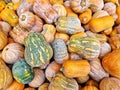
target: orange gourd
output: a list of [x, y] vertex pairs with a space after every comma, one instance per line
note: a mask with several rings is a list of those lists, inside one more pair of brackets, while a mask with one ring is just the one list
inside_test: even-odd
[[119, 5], [116, 9], [116, 14], [117, 12], [118, 17], [116, 21], [116, 24], [120, 24], [120, 7]]

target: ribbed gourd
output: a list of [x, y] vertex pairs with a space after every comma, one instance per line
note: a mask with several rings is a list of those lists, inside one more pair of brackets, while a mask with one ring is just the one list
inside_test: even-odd
[[82, 57], [89, 60], [93, 60], [93, 59], [98, 57], [100, 53], [100, 44], [99, 40], [92, 36], [88, 36], [86, 37], [80, 37], [82, 38], [76, 37], [71, 39], [68, 46], [68, 50], [71, 52], [77, 53], [78, 54]]
[[28, 64], [32, 67], [36, 67], [45, 68], [46, 66], [46, 64], [48, 64], [50, 60], [53, 55], [53, 51], [51, 47], [46, 41], [43, 35], [39, 33], [35, 33], [33, 32], [29, 34], [25, 39], [25, 59]]

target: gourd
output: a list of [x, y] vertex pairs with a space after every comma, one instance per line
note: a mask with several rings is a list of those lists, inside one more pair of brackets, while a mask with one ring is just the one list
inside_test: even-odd
[[71, 60], [81, 60], [82, 59], [79, 54], [74, 53], [70, 53], [70, 55], [69, 55]]
[[9, 64], [13, 64], [14, 63], [19, 59], [23, 58], [24, 54], [24, 48], [21, 44], [15, 43], [11, 43], [9, 44], [3, 49], [2, 53], [2, 57], [5, 62]]
[[5, 8], [6, 4], [5, 2], [1, 0], [0, 3], [0, 12]]
[[69, 59], [69, 55], [67, 49], [67, 47], [65, 43], [61, 38], [58, 38], [53, 41], [52, 46], [54, 54], [54, 58], [57, 63], [61, 64], [65, 61]]
[[41, 85], [38, 89], [39, 90], [48, 90], [49, 83], [45, 83]]
[[2, 31], [0, 31], [0, 50], [1, 50], [7, 45], [7, 41], [8, 39], [6, 34]]
[[72, 39], [71, 39], [68, 45], [68, 48], [69, 52], [77, 53], [78, 54], [82, 57], [88, 59], [86, 60], [91, 60], [98, 57], [100, 53], [100, 43], [98, 39], [92, 36], [86, 36], [88, 37], [84, 37], [78, 38], [80, 37], [76, 37]]
[[43, 27], [43, 31], [40, 33], [43, 34], [45, 38], [48, 43], [52, 43], [54, 40], [55, 35], [56, 31], [56, 29], [53, 25], [49, 24], [44, 24]]
[[85, 85], [88, 86], [94, 86], [98, 88], [98, 82], [92, 79], [91, 79], [87, 81]]
[[48, 64], [53, 55], [53, 51], [51, 47], [46, 41], [43, 35], [39, 33], [35, 33], [33, 32], [29, 34], [25, 39], [25, 54], [24, 52], [26, 62], [31, 66], [34, 67], [38, 67], [45, 68], [45, 65]]
[[87, 76], [81, 76], [76, 78], [76, 79], [78, 83], [82, 84], [88, 81], [90, 77], [88, 76], [90, 75], [85, 75]]
[[90, 65], [87, 60], [69, 60], [65, 61], [62, 65], [61, 70], [65, 76], [69, 78], [73, 78], [83, 76], [87, 76], [89, 74], [90, 70]]
[[54, 77], [50, 83], [49, 87], [48, 85], [48, 90], [59, 90], [57, 89], [62, 90], [78, 90], [79, 87], [76, 80], [75, 79], [71, 79], [66, 77], [60, 72], [58, 72], [55, 77]]
[[20, 83], [15, 80], [12, 82], [12, 84], [5, 90], [24, 90], [25, 85]]
[[19, 25], [24, 28], [28, 30], [29, 31], [39, 32], [42, 31], [43, 23], [43, 21], [37, 16], [32, 13], [32, 12], [27, 11], [23, 13], [19, 16]]
[[116, 19], [116, 24], [120, 24], [120, 11], [119, 13], [120, 9], [120, 7], [119, 5], [116, 9], [116, 13], [118, 16], [117, 21]]
[[37, 0], [34, 2], [33, 9], [34, 13], [41, 18], [45, 20], [46, 23], [52, 23], [56, 21], [58, 17], [58, 14], [53, 8], [49, 1], [50, 0]]
[[105, 0], [103, 1], [108, 2], [117, 3], [117, 0]]
[[120, 58], [119, 60], [120, 56], [120, 49], [115, 49], [117, 50], [114, 50], [103, 57], [102, 61], [102, 65], [103, 67], [106, 71], [107, 72], [112, 76], [117, 77], [119, 80], [120, 78], [120, 64], [119, 66]]
[[82, 30], [81, 28], [81, 24], [80, 20], [76, 17], [72, 16], [68, 16], [68, 17], [63, 16], [61, 17], [60, 17], [56, 23], [56, 28], [58, 32], [60, 32], [70, 34], [74, 34], [80, 32], [84, 32], [83, 28]]
[[24, 90], [37, 90], [35, 88], [27, 87], [29, 88], [25, 88]]
[[45, 80], [45, 75], [43, 71], [44, 70], [42, 70], [38, 68], [35, 68], [33, 69], [34, 73], [34, 78], [33, 79], [28, 85], [35, 88], [39, 87]]
[[81, 89], [84, 90], [100, 90], [94, 86], [85, 86]]
[[0, 89], [2, 90], [6, 90], [7, 87], [12, 83], [13, 79], [11, 71], [8, 66], [4, 63], [4, 62], [0, 57], [0, 73], [1, 71], [0, 78]]
[[[91, 31], [96, 32], [100, 32], [105, 30], [106, 29], [111, 28], [114, 24], [114, 20], [112, 16], [103, 16], [105, 17], [96, 18], [91, 20], [89, 24], [90, 28]], [[109, 22], [109, 23], [108, 24], [108, 22]]]
[[81, 13], [86, 10], [87, 10], [90, 4], [89, 0], [71, 0], [70, 3], [70, 5], [72, 9], [75, 13]]
[[23, 59], [18, 60], [13, 64], [12, 71], [13, 76], [16, 81], [23, 84], [27, 84], [33, 80], [34, 76], [33, 70], [31, 68], [25, 61], [24, 57]]
[[28, 31], [23, 28], [19, 25], [17, 25], [14, 27], [13, 28], [10, 32], [11, 33], [9, 33], [11, 37], [12, 37], [15, 42], [22, 44], [24, 44], [24, 40], [26, 36], [27, 38], [28, 34]]
[[61, 65], [57, 63], [54, 61], [50, 63], [47, 67], [45, 71], [45, 75], [47, 79], [47, 80], [51, 81], [54, 76], [55, 78], [56, 73], [60, 71]]
[[63, 5], [63, 0], [49, 0], [52, 5], [56, 4], [60, 4]]

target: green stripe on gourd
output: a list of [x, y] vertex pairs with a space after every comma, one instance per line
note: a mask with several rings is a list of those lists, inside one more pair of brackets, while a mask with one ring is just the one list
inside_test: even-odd
[[32, 69], [31, 68], [25, 61], [25, 59], [21, 59], [16, 62], [14, 64], [12, 68], [13, 77], [14, 77], [16, 81], [21, 82], [19, 83], [27, 84], [32, 81], [33, 77], [34, 79], [34, 74]]
[[44, 36], [42, 34], [38, 33], [31, 33], [28, 35], [29, 36], [25, 38], [25, 59], [28, 64], [33, 67], [40, 67], [44, 65], [49, 62], [53, 55], [53, 51], [51, 47], [45, 40]]
[[84, 58], [90, 60], [98, 57], [100, 53], [100, 44], [99, 40], [98, 40], [94, 37], [89, 36], [87, 37], [78, 38], [76, 37], [71, 40], [70, 41], [68, 47], [69, 51], [72, 52], [79, 54]]

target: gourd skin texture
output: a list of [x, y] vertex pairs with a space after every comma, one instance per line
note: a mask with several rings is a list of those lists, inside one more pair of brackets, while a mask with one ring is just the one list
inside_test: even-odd
[[46, 41], [43, 35], [39, 33], [31, 33], [28, 35], [29, 36], [25, 38], [25, 59], [28, 64], [33, 67], [41, 67], [48, 63], [49, 63], [50, 60], [53, 55], [53, 51], [51, 47]]

